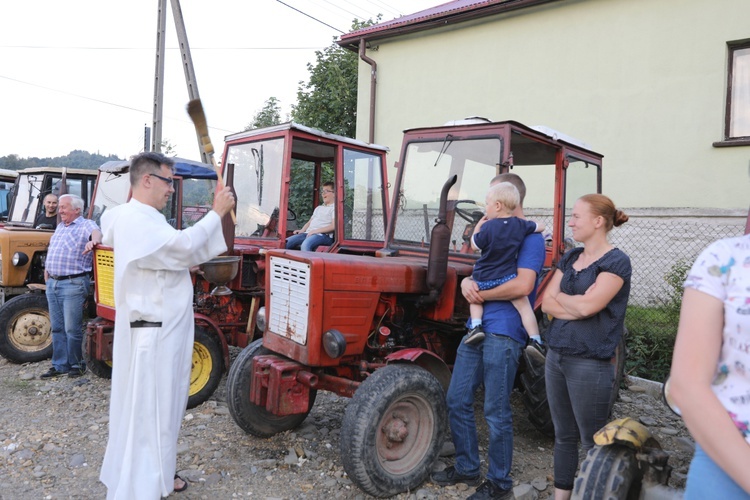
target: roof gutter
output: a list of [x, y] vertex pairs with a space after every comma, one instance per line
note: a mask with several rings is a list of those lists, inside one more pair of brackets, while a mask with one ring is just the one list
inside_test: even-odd
[[375, 118], [376, 93], [377, 73], [377, 65], [376, 61], [366, 55], [366, 42], [364, 38], [361, 38], [359, 42], [359, 58], [371, 66], [370, 90], [369, 120], [368, 143], [373, 144], [374, 142]]

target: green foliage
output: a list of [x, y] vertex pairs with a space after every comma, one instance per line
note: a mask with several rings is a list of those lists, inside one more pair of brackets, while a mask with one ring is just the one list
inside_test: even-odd
[[0, 157], [0, 168], [15, 170], [36, 167], [62, 167], [84, 169], [98, 169], [98, 167], [107, 161], [119, 160], [121, 159], [114, 155], [105, 156], [98, 154], [92, 154], [85, 151], [75, 150], [70, 152], [67, 156], [40, 158], [36, 157], [21, 158], [17, 155], [9, 155], [4, 157]]
[[244, 130], [248, 130], [276, 125], [282, 123], [281, 118], [281, 109], [279, 100], [275, 97], [269, 97], [266, 101], [263, 108], [257, 112], [250, 123], [246, 126]]
[[651, 308], [635, 306], [629, 306], [626, 313], [625, 324], [628, 331], [627, 344], [628, 352], [626, 362], [626, 372], [631, 375], [657, 381], [664, 381], [669, 373], [677, 326], [673, 311], [668, 307], [657, 307]]
[[[292, 117], [296, 122], [331, 133], [354, 138], [356, 131], [357, 87], [358, 71], [358, 54], [333, 44], [322, 51], [316, 51], [316, 63], [307, 65], [310, 75], [308, 83], [300, 82], [297, 95], [297, 104], [292, 107]], [[380, 20], [380, 15], [376, 21], [370, 20], [362, 22], [354, 21], [352, 25], [353, 31], [368, 26]]]
[[668, 287], [665, 304], [676, 323], [679, 319], [679, 316], [682, 300], [684, 282], [691, 267], [691, 263], [685, 259], [680, 259], [673, 265], [664, 277], [664, 281], [666, 282]]
[[629, 335], [627, 342], [628, 348], [628, 356], [626, 364], [627, 371], [633, 375], [652, 380], [661, 381], [665, 380], [669, 372], [679, 319], [683, 290], [683, 284], [691, 266], [690, 261], [680, 258], [663, 277], [667, 285], [667, 291], [661, 307], [650, 307], [628, 306], [625, 322]]

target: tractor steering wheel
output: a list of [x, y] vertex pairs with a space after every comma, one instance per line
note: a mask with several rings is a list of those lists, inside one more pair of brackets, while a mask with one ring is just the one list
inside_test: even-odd
[[464, 208], [459, 207], [460, 204], [473, 204], [476, 208], [477, 204], [476, 201], [467, 199], [465, 200], [454, 200], [454, 207], [456, 214], [469, 223], [476, 223], [483, 215], [482, 211], [476, 210], [471, 210]]

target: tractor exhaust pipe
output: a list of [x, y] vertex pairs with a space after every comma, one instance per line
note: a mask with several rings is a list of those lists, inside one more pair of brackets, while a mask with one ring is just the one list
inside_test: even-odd
[[433, 304], [437, 301], [446, 279], [448, 263], [449, 248], [451, 236], [451, 229], [447, 223], [447, 201], [449, 190], [457, 181], [457, 175], [453, 175], [444, 185], [441, 192], [439, 210], [435, 225], [432, 230], [431, 234], [426, 283], [429, 289], [429, 294], [420, 298], [417, 304], [418, 307]]

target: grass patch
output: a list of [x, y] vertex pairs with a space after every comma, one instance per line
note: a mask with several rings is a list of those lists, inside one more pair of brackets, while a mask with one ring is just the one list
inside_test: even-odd
[[629, 334], [627, 341], [628, 353], [626, 361], [626, 372], [630, 375], [657, 381], [664, 381], [669, 373], [679, 317], [679, 309], [673, 306], [651, 307], [629, 306], [626, 313], [625, 324]]

